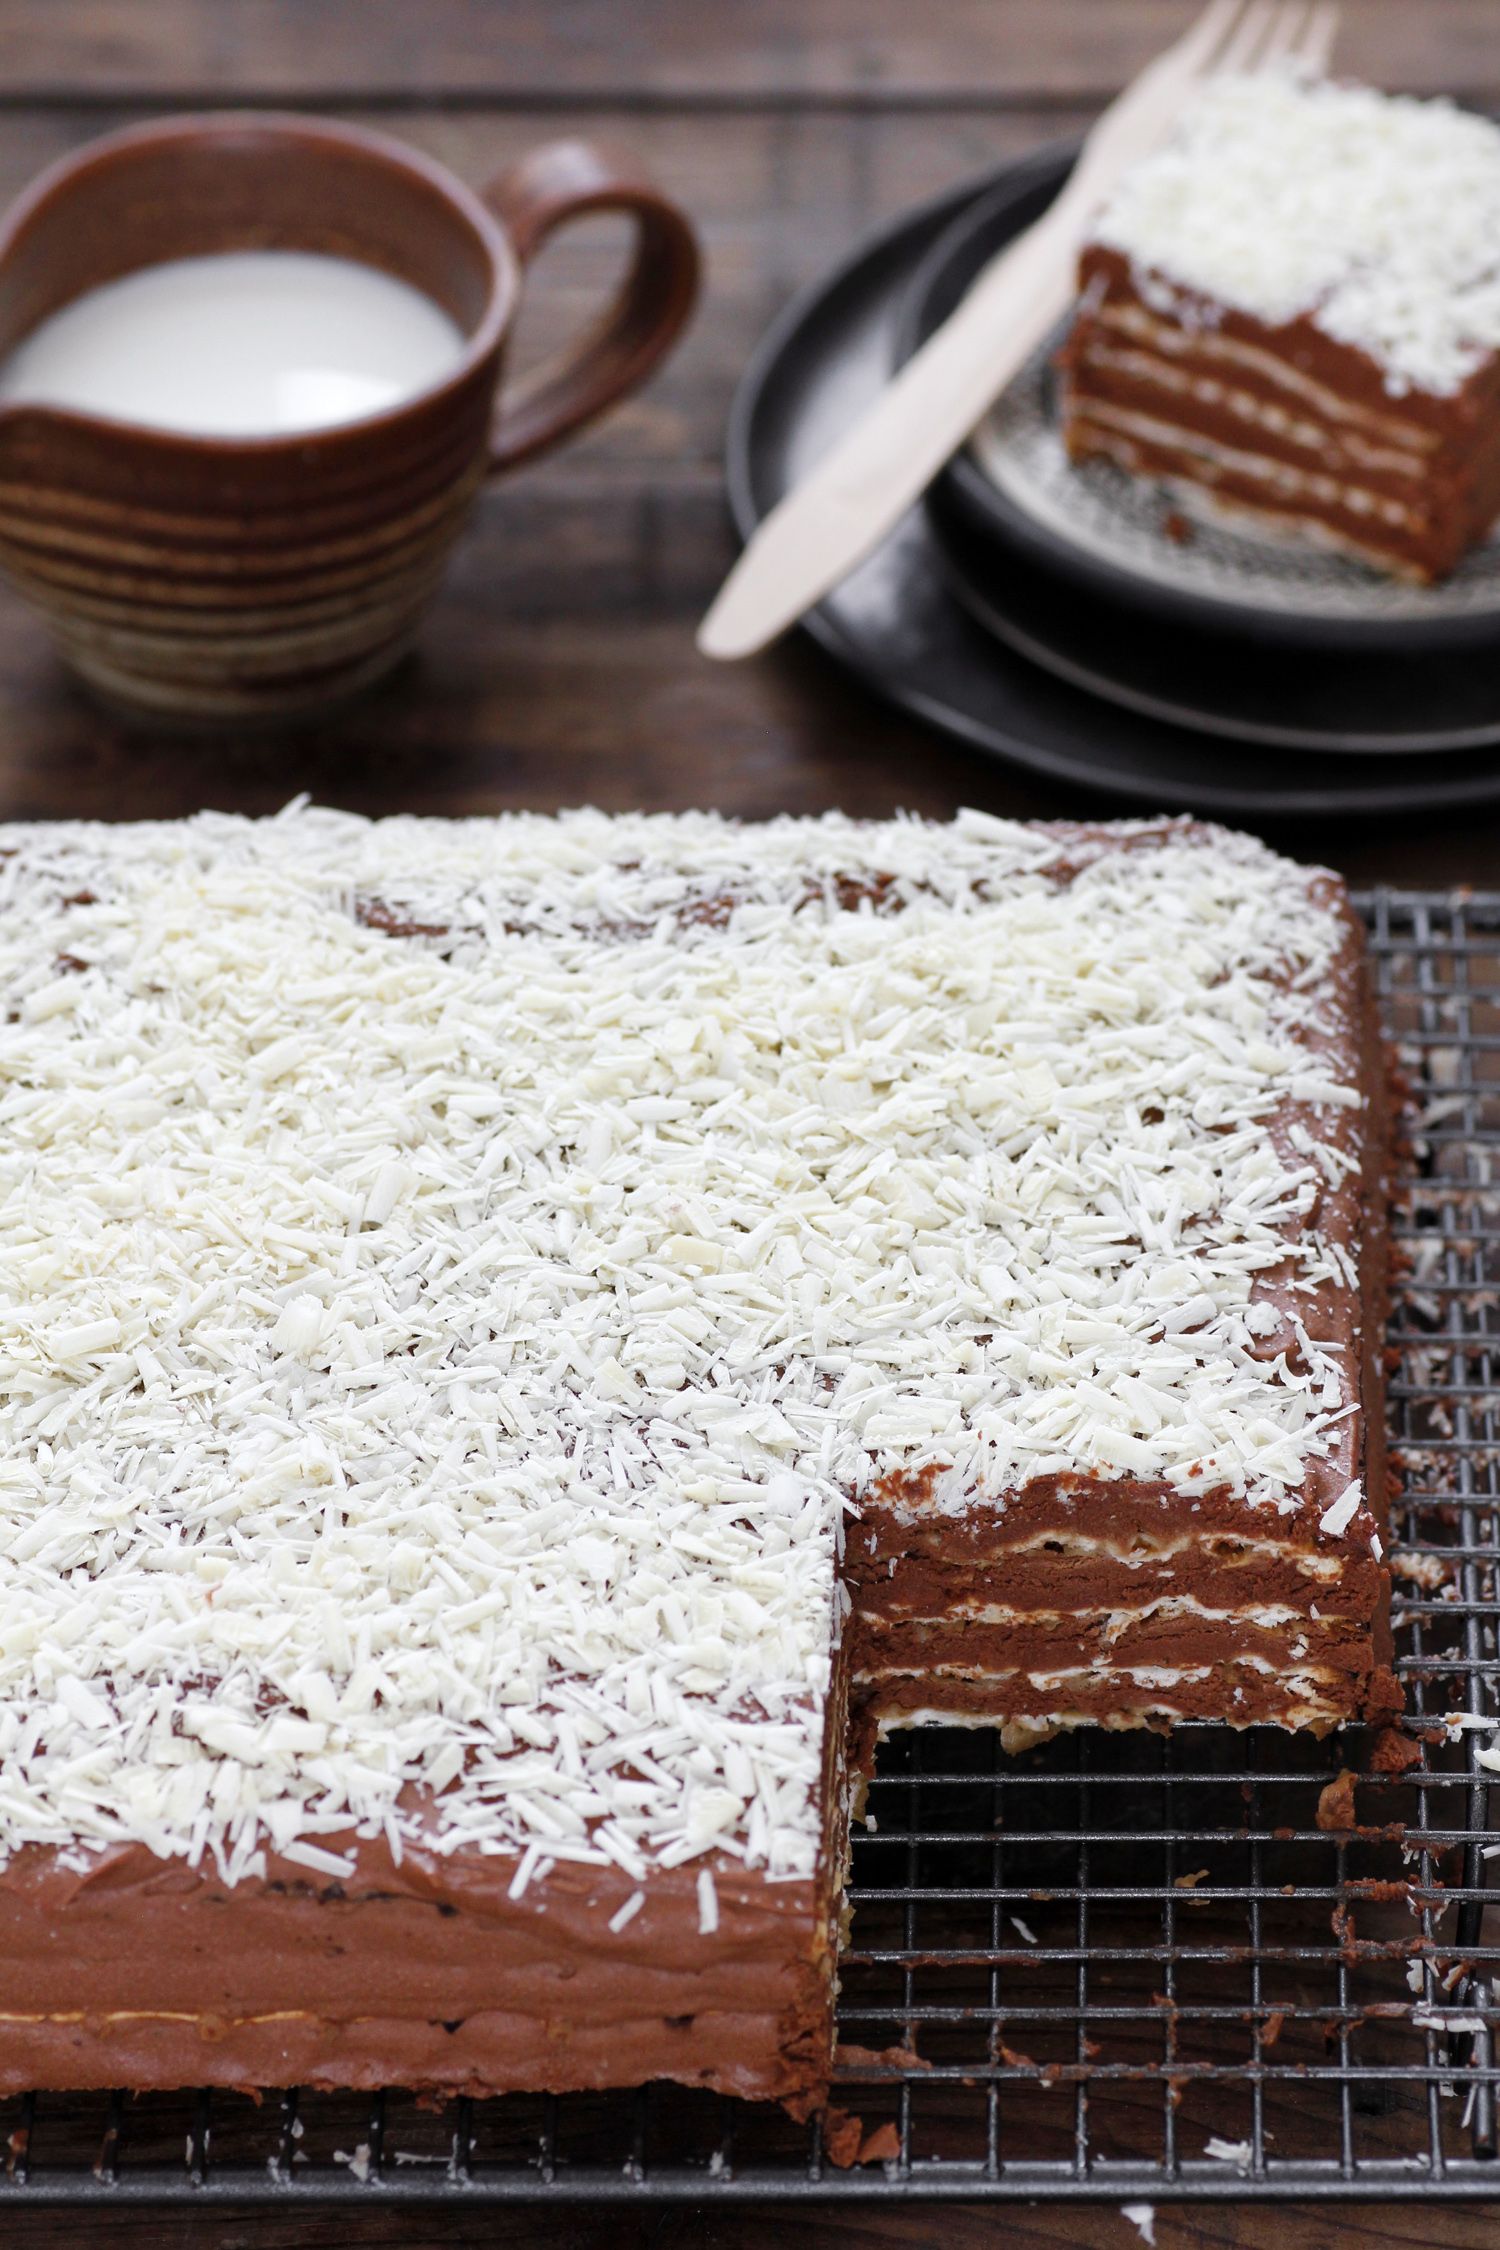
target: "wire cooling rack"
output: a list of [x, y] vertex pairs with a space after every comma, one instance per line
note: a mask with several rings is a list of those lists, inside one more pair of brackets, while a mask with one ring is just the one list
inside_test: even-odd
[[1397, 1243], [1409, 1261], [1390, 1336], [1392, 1437], [1403, 1487], [1393, 1513], [1397, 1645], [1413, 1764], [1376, 1773], [1373, 1740], [1186, 1725], [1169, 1738], [1082, 1732], [1013, 1759], [991, 1734], [937, 1729], [899, 1736], [884, 1750], [854, 1851], [852, 1938], [843, 1966], [838, 2110], [825, 2127], [795, 2127], [778, 2111], [660, 2087], [633, 2094], [463, 2102], [428, 2110], [406, 2096], [34, 2096], [0, 2108], [1, 2202], [602, 2199], [611, 2201], [925, 2197], [1134, 2199], [1495, 2195], [1499, 1949], [1489, 1897], [1491, 1743], [1500, 1736], [1500, 895], [1377, 893], [1365, 898], [1387, 1026], [1400, 1051], [1416, 1103], [1414, 1161], [1396, 1211]]

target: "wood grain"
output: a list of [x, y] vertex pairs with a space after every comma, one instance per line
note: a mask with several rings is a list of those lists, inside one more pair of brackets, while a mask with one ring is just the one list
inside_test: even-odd
[[[368, 2210], [135, 2210], [80, 2225], [76, 2213], [6, 2215], [6, 2250], [73, 2250], [82, 2242], [112, 2250], [487, 2250], [502, 2242], [508, 2250], [1144, 2250], [1142, 2232], [1112, 2203], [1077, 2206], [840, 2206], [817, 2203], [768, 2210], [689, 2207], [654, 2212], [597, 2214], [581, 2209]], [[1436, 2207], [1385, 2202], [1378, 2204], [1260, 2207], [1233, 2205], [1155, 2206], [1156, 2250], [1491, 2250], [1500, 2228], [1500, 2203]]]
[[[1193, 0], [737, 0], [559, 0], [549, 7], [521, 0], [381, 0], [76, 0], [6, 0], [5, 100], [13, 105], [73, 98], [234, 99], [496, 102], [530, 110], [602, 95], [619, 106], [686, 103], [730, 107], [792, 101], [844, 109], [983, 108], [1101, 100], [1192, 15]], [[1348, 68], [1393, 85], [1474, 93], [1500, 84], [1491, 0], [1345, 0], [1341, 58]]]

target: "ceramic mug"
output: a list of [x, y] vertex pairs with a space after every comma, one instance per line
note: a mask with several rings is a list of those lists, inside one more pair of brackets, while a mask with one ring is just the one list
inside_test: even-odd
[[[375, 680], [405, 651], [480, 485], [575, 433], [642, 380], [670, 347], [694, 304], [699, 260], [688, 220], [645, 179], [584, 141], [540, 147], [478, 194], [420, 153], [360, 128], [290, 115], [212, 114], [145, 125], [97, 141], [40, 176], [0, 227], [0, 358], [51, 313], [93, 287], [159, 261], [236, 249], [297, 249], [364, 261], [418, 287], [450, 314], [466, 340], [461, 358], [439, 382], [379, 414], [305, 432], [253, 438], [199, 437], [21, 401], [0, 407], [0, 568], [49, 621], [65, 659], [107, 701], [164, 722], [245, 724], [311, 715]], [[616, 301], [560, 360], [512, 391], [500, 379], [526, 266], [558, 225], [597, 211], [622, 211], [635, 222], [635, 257]]]

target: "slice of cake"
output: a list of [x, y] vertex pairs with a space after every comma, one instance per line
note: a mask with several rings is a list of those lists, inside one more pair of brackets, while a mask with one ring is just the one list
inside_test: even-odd
[[295, 807], [280, 818], [0, 831], [0, 1361], [0, 2088], [217, 2084], [564, 2090], [666, 2077], [808, 2105], [826, 2092], [849, 1793], [876, 1730], [933, 1714], [1044, 1729], [1204, 1717], [1318, 1727], [1387, 1710], [1380, 1382], [1385, 1090], [1357, 928], [1337, 879], [1186, 823], [1044, 831], [966, 813], [950, 825], [785, 820], [750, 829], [710, 816], [371, 822]]
[[1441, 101], [1421, 101], [1274, 72], [1212, 80], [1169, 144], [1129, 173], [1105, 209], [1080, 260], [1080, 308], [1062, 356], [1064, 439], [1075, 461], [1103, 455], [1134, 474], [1160, 480], [1181, 499], [1323, 544], [1419, 582], [1442, 577], [1500, 514], [1500, 126]]

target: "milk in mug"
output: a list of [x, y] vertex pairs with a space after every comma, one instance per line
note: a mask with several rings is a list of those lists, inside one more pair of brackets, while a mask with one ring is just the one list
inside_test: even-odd
[[35, 402], [191, 435], [233, 438], [279, 437], [361, 419], [401, 404], [453, 372], [466, 340], [450, 316], [424, 292], [373, 266], [330, 255], [278, 250], [250, 250], [181, 258], [146, 267], [83, 293], [44, 320], [0, 364], [0, 402]]

